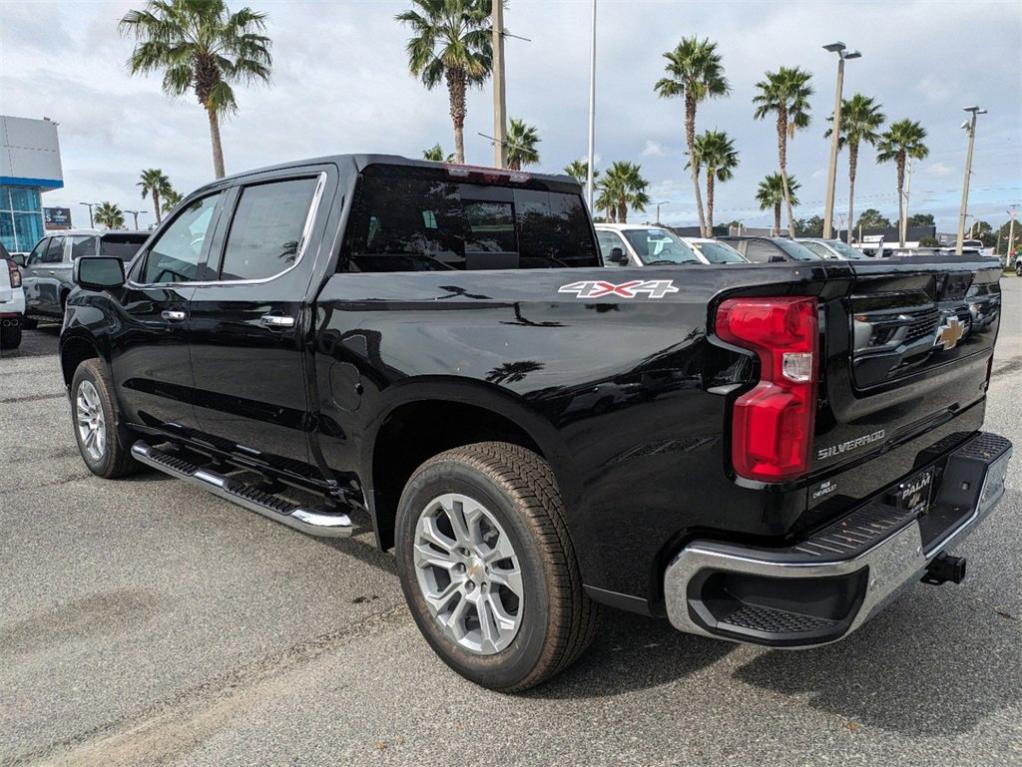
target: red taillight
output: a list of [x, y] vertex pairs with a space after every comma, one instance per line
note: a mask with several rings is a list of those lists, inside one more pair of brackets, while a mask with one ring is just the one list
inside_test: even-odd
[[800, 297], [732, 298], [721, 303], [716, 316], [716, 335], [724, 341], [756, 352], [760, 362], [760, 381], [754, 388], [736, 399], [733, 410], [732, 461], [735, 472], [742, 477], [767, 482], [788, 481], [808, 471], [816, 405], [818, 341], [817, 303], [815, 298]]
[[20, 271], [17, 265], [13, 260], [5, 259], [8, 267], [9, 268], [10, 282], [12, 288], [19, 288], [22, 284], [22, 279]]

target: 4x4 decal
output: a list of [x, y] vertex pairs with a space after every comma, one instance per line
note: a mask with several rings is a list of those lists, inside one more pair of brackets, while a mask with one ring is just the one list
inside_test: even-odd
[[633, 298], [640, 294], [644, 294], [653, 299], [663, 298], [667, 294], [679, 292], [679, 288], [675, 287], [672, 280], [653, 280], [647, 281], [634, 280], [617, 284], [604, 281], [583, 281], [571, 283], [560, 287], [558, 293], [575, 293], [579, 299], [597, 298], [610, 295], [625, 298]]

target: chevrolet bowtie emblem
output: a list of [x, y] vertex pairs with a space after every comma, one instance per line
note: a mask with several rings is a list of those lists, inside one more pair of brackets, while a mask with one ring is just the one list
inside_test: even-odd
[[964, 330], [960, 321], [955, 317], [949, 317], [943, 325], [938, 328], [935, 346], [939, 346], [946, 351], [953, 349], [961, 339], [964, 334]]

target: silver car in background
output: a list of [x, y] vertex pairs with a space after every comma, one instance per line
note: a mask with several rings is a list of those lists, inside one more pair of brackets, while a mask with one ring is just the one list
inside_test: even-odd
[[822, 258], [832, 260], [860, 260], [870, 258], [861, 251], [837, 239], [809, 238], [796, 238], [796, 241]]

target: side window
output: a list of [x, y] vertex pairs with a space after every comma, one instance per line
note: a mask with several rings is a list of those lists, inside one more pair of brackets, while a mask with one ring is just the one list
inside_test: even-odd
[[27, 267], [41, 262], [48, 246], [49, 238], [44, 238], [38, 242], [30, 253], [26, 263]]
[[71, 236], [71, 259], [75, 260], [83, 256], [87, 256], [96, 254], [97, 248], [96, 237], [92, 236]]
[[745, 254], [748, 259], [755, 263], [765, 263], [770, 262], [772, 258], [779, 257], [783, 257], [779, 250], [775, 248], [772, 244], [754, 240], [746, 241], [746, 249]]
[[60, 263], [63, 259], [64, 241], [65, 237], [51, 237], [46, 250], [42, 257], [42, 263]]
[[277, 275], [296, 263], [303, 234], [318, 180], [314, 177], [261, 184], [247, 187], [242, 190], [226, 242], [221, 271], [221, 280], [263, 279]]
[[617, 247], [622, 253], [626, 252], [623, 244], [620, 238], [615, 233], [606, 231], [598, 231], [597, 234], [602, 260], [604, 266], [619, 266], [626, 265], [611, 260], [612, 251]]
[[198, 265], [208, 238], [212, 233], [213, 216], [222, 193], [218, 193], [194, 201], [180, 211], [177, 217], [162, 233], [149, 250], [144, 268], [142, 282], [147, 284], [192, 281], [196, 279]]

